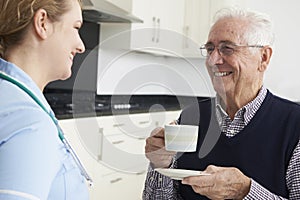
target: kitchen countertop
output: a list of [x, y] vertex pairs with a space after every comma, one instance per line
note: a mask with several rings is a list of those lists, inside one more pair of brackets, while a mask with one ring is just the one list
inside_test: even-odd
[[[194, 97], [179, 97], [168, 95], [99, 95], [95, 95], [94, 93], [86, 92], [78, 92], [74, 93], [58, 91], [48, 91], [45, 93], [44, 91], [45, 96], [52, 108], [56, 115], [57, 119], [65, 119], [77, 117], [103, 116], [112, 115], [142, 113], [152, 112], [171, 111], [179, 110], [188, 105], [196, 98]], [[208, 98], [206, 97], [197, 97], [198, 101], [200, 99]]]

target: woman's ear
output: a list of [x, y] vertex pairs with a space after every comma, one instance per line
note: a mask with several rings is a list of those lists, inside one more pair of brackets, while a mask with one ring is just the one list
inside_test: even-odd
[[262, 50], [261, 59], [261, 66], [260, 64], [259, 70], [263, 72], [264, 71], [266, 70], [269, 64], [272, 54], [273, 51], [271, 47], [269, 46], [264, 46]]
[[37, 35], [42, 39], [46, 39], [48, 37], [50, 26], [51, 28], [51, 24], [48, 17], [47, 12], [47, 11], [43, 9], [40, 9], [35, 13], [33, 23], [34, 29]]

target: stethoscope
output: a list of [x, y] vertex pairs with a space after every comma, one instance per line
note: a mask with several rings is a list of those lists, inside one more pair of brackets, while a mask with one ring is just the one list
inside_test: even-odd
[[89, 186], [92, 186], [93, 185], [93, 181], [92, 180], [83, 166], [77, 155], [67, 140], [64, 136], [64, 134], [58, 123], [58, 122], [54, 115], [50, 113], [42, 103], [30, 89], [29, 89], [23, 84], [14, 78], [6, 74], [5, 72], [1, 71], [0, 72], [0, 78], [1, 78], [17, 86], [29, 95], [45, 112], [49, 115], [56, 126], [58, 131], [58, 135], [60, 139], [69, 153], [70, 153], [79, 169], [81, 173], [85, 178], [89, 184]]

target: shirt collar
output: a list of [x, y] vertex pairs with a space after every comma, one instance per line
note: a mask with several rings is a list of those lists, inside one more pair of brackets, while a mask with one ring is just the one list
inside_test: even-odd
[[36, 84], [28, 74], [24, 72], [21, 68], [18, 67], [14, 64], [6, 61], [0, 58], [0, 71], [2, 71], [10, 76], [14, 78], [24, 85], [33, 92], [36, 96], [43, 104], [47, 109], [49, 112], [53, 112], [52, 111], [49, 105], [42, 92]]
[[[253, 117], [262, 104], [265, 98], [267, 93], [267, 89], [263, 86], [262, 86], [257, 97], [243, 107], [238, 110], [237, 113], [242, 112], [245, 125], [247, 125]], [[220, 126], [222, 125], [223, 120], [225, 116], [229, 116], [228, 115], [224, 109], [221, 104], [221, 99], [219, 95], [218, 96], [217, 94], [215, 103], [216, 109], [216, 114], [217, 120]]]

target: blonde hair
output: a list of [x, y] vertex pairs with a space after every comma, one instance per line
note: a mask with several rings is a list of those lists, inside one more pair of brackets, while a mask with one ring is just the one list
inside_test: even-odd
[[[21, 42], [30, 23], [32, 22], [35, 12], [40, 9], [45, 9], [50, 20], [55, 21], [59, 21], [61, 16], [70, 9], [70, 0], [1, 0], [0, 5], [0, 58], [4, 58], [6, 49], [11, 46], [17, 45]], [[81, 0], [77, 0], [80, 2], [81, 4]]]

